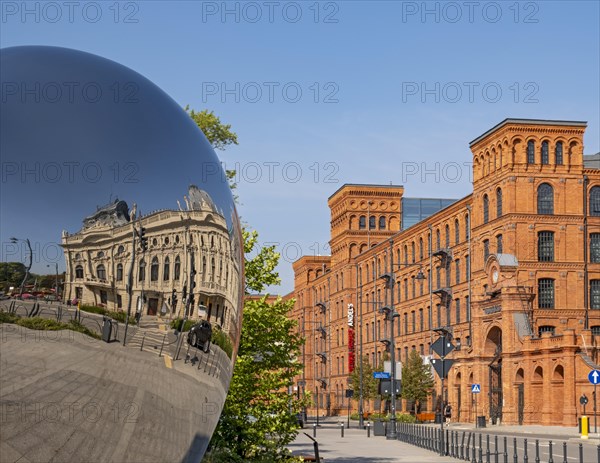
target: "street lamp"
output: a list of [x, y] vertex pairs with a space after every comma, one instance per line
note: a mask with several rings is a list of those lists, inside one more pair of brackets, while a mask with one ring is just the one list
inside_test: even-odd
[[22, 239], [14, 237], [10, 238], [11, 243], [15, 244], [19, 241], [23, 241], [27, 244], [29, 252], [29, 263], [27, 267], [26, 266], [26, 271], [25, 276], [21, 284], [20, 289], [20, 298], [22, 298], [22, 295], [24, 290], [24, 286], [29, 276], [29, 273], [32, 266], [32, 250], [31, 246], [30, 241], [27, 237], [27, 239]]
[[[395, 279], [393, 257], [393, 240], [389, 239], [390, 249], [390, 272], [379, 276], [386, 281], [386, 287], [390, 289], [390, 304], [381, 308], [381, 310], [386, 315], [385, 319], [390, 321], [390, 336], [389, 340], [391, 369], [391, 407], [390, 430], [386, 437], [388, 439], [397, 439], [396, 424], [396, 371], [395, 348], [394, 325], [394, 319], [400, 315], [395, 311], [394, 302], [394, 291]], [[420, 269], [415, 278], [418, 280], [424, 280], [425, 276]], [[398, 264], [397, 267], [407, 267], [412, 266], [411, 264]]]

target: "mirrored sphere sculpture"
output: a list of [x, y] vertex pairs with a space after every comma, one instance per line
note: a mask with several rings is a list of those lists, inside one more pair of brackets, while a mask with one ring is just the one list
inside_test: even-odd
[[219, 161], [208, 140], [183, 108], [145, 77], [113, 61], [84, 52], [57, 47], [27, 46], [0, 49], [1, 110], [0, 115], [0, 147], [2, 171], [0, 202], [2, 280], [0, 384], [2, 405], [1, 444], [3, 459], [36, 462], [200, 462], [217, 423], [232, 374], [240, 331], [243, 288], [243, 250], [240, 226], [232, 194]]

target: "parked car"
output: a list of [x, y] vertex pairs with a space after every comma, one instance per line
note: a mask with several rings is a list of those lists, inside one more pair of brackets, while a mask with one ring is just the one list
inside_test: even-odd
[[188, 333], [187, 341], [191, 345], [195, 347], [202, 348], [203, 352], [208, 353], [210, 349], [210, 344], [212, 336], [212, 327], [209, 321], [203, 320], [197, 324], [192, 327]]

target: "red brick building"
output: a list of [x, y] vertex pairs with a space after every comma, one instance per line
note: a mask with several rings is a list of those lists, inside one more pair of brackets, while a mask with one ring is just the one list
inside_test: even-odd
[[[474, 421], [477, 414], [507, 423], [576, 425], [581, 393], [591, 398], [593, 389], [586, 375], [597, 365], [600, 332], [600, 155], [583, 156], [586, 122], [507, 119], [469, 143], [473, 157], [473, 193], [454, 202], [442, 201], [410, 223], [406, 220], [409, 203], [401, 186], [367, 185], [344, 185], [327, 200], [331, 211], [331, 256], [304, 256], [294, 263], [296, 304], [292, 313], [307, 339], [303, 354], [305, 373], [297, 381], [297, 392], [310, 391], [316, 403], [309, 413], [332, 414], [345, 413], [348, 399], [344, 397], [351, 368], [361, 352], [377, 367], [387, 346], [390, 327], [380, 307], [394, 305], [395, 359], [404, 362], [411, 350], [417, 350], [427, 361], [436, 328], [448, 329], [457, 348], [449, 357], [455, 360], [447, 381], [446, 398], [453, 407], [455, 420]], [[427, 407], [430, 411], [439, 403], [440, 383], [436, 376], [436, 387]], [[470, 385], [482, 384], [476, 409]], [[383, 273], [392, 274], [394, 285], [386, 285]], [[406, 400], [398, 400], [397, 410], [407, 410]], [[375, 403], [365, 403], [365, 410], [374, 410]]]

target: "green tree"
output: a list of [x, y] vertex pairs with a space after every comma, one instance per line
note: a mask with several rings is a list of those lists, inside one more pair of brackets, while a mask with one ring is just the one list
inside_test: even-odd
[[423, 402], [426, 401], [434, 384], [434, 381], [429, 366], [424, 364], [422, 358], [416, 350], [412, 350], [407, 361], [402, 370], [402, 398], [415, 402], [414, 403], [416, 413], [417, 405]]
[[378, 380], [373, 377], [374, 370], [369, 361], [367, 356], [363, 356], [359, 364], [354, 366], [355, 367], [349, 378], [349, 384], [355, 392], [353, 398], [354, 400], [358, 401], [360, 397], [360, 363], [362, 363], [362, 375], [363, 399], [368, 401], [369, 400], [376, 399], [378, 395]]
[[212, 449], [227, 453], [230, 461], [260, 461], [264, 460], [273, 461], [285, 454], [285, 446], [295, 438], [298, 430], [296, 415], [305, 403], [289, 393], [294, 377], [301, 373], [302, 365], [298, 360], [303, 339], [296, 329], [297, 323], [286, 316], [293, 306], [294, 300], [283, 301], [279, 298], [274, 304], [268, 304], [266, 296], [257, 300], [248, 300], [244, 307], [242, 334], [233, 377], [221, 417], [211, 442]]
[[[294, 304], [293, 300], [284, 301], [280, 299], [270, 305], [267, 301], [268, 295], [258, 299], [247, 299], [244, 305], [241, 336], [234, 372], [222, 413], [210, 444], [211, 450], [204, 460], [208, 462], [274, 461], [286, 453], [285, 446], [294, 439], [298, 431], [298, 424], [295, 417], [308, 402], [310, 396], [300, 399], [288, 393], [294, 378], [301, 373], [303, 365], [297, 361], [304, 340], [297, 331], [297, 322], [286, 317]], [[258, 232], [243, 229], [245, 260], [245, 294], [262, 292], [266, 287], [279, 284], [281, 279], [275, 270], [280, 257], [273, 246], [258, 247]], [[213, 113], [206, 111], [196, 112], [188, 107], [184, 108], [202, 131], [215, 149], [223, 150], [233, 144], [238, 144], [237, 135]], [[237, 187], [233, 180], [236, 172], [229, 169], [226, 173], [232, 191]]]
[[[26, 266], [20, 262], [0, 262], [0, 284], [3, 291], [8, 291], [11, 286], [18, 289], [22, 282], [26, 272]], [[31, 273], [26, 284], [32, 283], [35, 278]]]

